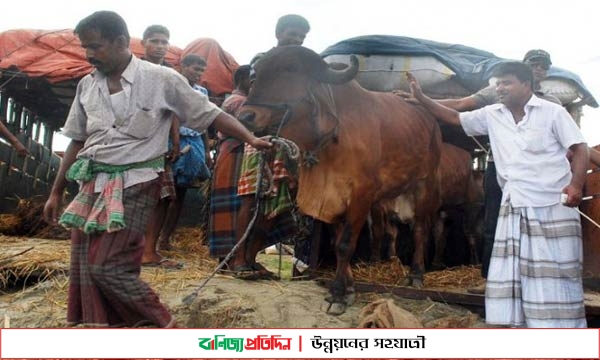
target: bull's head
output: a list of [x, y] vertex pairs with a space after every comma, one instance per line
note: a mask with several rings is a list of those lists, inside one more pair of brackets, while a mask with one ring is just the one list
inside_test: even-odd
[[299, 46], [282, 46], [273, 49], [264, 55], [255, 66], [256, 76], [245, 105], [241, 110], [239, 120], [250, 129], [260, 135], [271, 134], [287, 137], [297, 142], [307, 144], [315, 141], [314, 137], [326, 131], [323, 127], [328, 127], [320, 122], [319, 116], [333, 101], [330, 90], [328, 95], [330, 104], [323, 104], [324, 83], [335, 85], [347, 83], [354, 78], [358, 71], [358, 60], [352, 55], [350, 65], [342, 70], [337, 70], [331, 67], [316, 53], [306, 48]]

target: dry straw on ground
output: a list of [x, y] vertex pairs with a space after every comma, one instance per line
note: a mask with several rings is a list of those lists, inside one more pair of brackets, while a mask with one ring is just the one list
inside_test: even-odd
[[68, 270], [69, 258], [70, 254], [68, 242], [63, 240], [52, 240], [33, 238], [25, 238], [11, 237], [0, 235], [0, 270], [0, 290], [5, 290], [20, 285], [26, 286], [30, 282], [36, 282], [45, 280], [59, 274], [66, 274]]

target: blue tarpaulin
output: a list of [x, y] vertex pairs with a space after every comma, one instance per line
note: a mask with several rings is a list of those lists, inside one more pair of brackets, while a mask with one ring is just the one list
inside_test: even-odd
[[[429, 40], [398, 36], [384, 35], [370, 35], [347, 39], [330, 46], [322, 52], [321, 56], [357, 54], [364, 55], [387, 55], [432, 56], [456, 73], [458, 79], [464, 87], [474, 92], [487, 85], [493, 69], [499, 63], [513, 60], [500, 58], [492, 53], [463, 45], [442, 43]], [[567, 79], [575, 83], [581, 93], [586, 104], [595, 107], [599, 105], [585, 86], [579, 76], [567, 70], [552, 66], [548, 72], [548, 77]]]

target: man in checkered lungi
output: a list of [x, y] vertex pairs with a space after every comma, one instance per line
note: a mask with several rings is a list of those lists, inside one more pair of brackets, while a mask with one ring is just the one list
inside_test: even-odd
[[[247, 142], [257, 148], [271, 148], [270, 142], [255, 137], [234, 118], [224, 112], [190, 87], [186, 79], [173, 70], [137, 59], [129, 50], [130, 37], [125, 22], [118, 14], [108, 11], [99, 11], [83, 19], [75, 29], [89, 62], [97, 69], [81, 80], [62, 133], [71, 139], [44, 210], [44, 218], [51, 223], [59, 223], [71, 229], [71, 259], [68, 297], [67, 320], [70, 324], [84, 324], [88, 326], [129, 326], [153, 325], [160, 327], [174, 327], [175, 320], [150, 287], [139, 278], [144, 242], [144, 234], [150, 214], [159, 199], [160, 187], [158, 174], [164, 170], [164, 154], [167, 150], [167, 140], [173, 114], [186, 121], [182, 124], [201, 132], [213, 123], [218, 130]], [[59, 210], [67, 179], [79, 181], [80, 185], [79, 193], [59, 218]]]
[[582, 280], [582, 247], [580, 218], [575, 208], [581, 201], [589, 155], [587, 145], [578, 127], [563, 107], [534, 96], [532, 91], [533, 77], [530, 67], [523, 63], [509, 62], [498, 65], [494, 70], [499, 103], [470, 112], [460, 113], [444, 106], [424, 95], [414, 76], [408, 75], [413, 95], [437, 117], [453, 125], [460, 125], [468, 135], [488, 135], [495, 158], [498, 181], [504, 193], [496, 231], [486, 290], [486, 321], [491, 324], [519, 327], [586, 327]]

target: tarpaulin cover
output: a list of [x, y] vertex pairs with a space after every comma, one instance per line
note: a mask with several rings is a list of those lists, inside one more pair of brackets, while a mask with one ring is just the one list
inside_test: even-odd
[[[16, 29], [0, 33], [0, 69], [8, 69], [15, 67], [30, 77], [42, 77], [51, 83], [80, 78], [92, 71], [92, 66], [87, 62], [84, 51], [78, 38], [71, 29], [55, 30], [50, 31], [44, 30]], [[178, 65], [181, 49], [171, 45], [166, 56], [166, 61], [174, 65]], [[131, 38], [130, 47], [133, 53], [139, 57], [143, 56], [144, 49], [139, 38]]]
[[[489, 52], [458, 44], [450, 44], [408, 37], [385, 35], [371, 35], [352, 38], [341, 41], [327, 48], [321, 53], [322, 57], [339, 54], [384, 55], [398, 55], [433, 56], [449, 68], [455, 72], [462, 85], [474, 92], [487, 85], [494, 66], [508, 60], [500, 58]], [[577, 85], [588, 105], [598, 108], [598, 104], [581, 80], [579, 76], [569, 71], [552, 66], [548, 72], [548, 77], [564, 78], [572, 81]]]
[[239, 65], [229, 53], [223, 50], [216, 40], [209, 38], [200, 38], [193, 41], [186, 47], [182, 50], [181, 59], [190, 54], [195, 54], [203, 57], [207, 62], [207, 67], [201, 79], [200, 84], [211, 91], [215, 95], [221, 95], [227, 93], [231, 93], [233, 89], [233, 74]]

